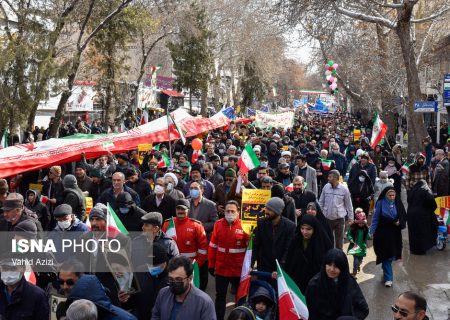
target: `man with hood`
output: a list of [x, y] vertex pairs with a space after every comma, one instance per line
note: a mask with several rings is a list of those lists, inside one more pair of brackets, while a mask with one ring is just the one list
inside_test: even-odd
[[137, 318], [128, 312], [121, 308], [116, 306], [112, 303], [100, 281], [95, 275], [83, 275], [75, 284], [72, 289], [67, 301], [67, 307], [75, 300], [84, 299], [91, 301], [96, 305], [98, 312], [98, 320], [137, 320]]
[[116, 205], [115, 209], [117, 209], [117, 215], [123, 224], [127, 231], [132, 232], [138, 232], [142, 230], [142, 222], [141, 218], [147, 213], [144, 210], [137, 206], [132, 197], [128, 192], [120, 192], [117, 196], [116, 201]]
[[41, 224], [44, 231], [47, 231], [50, 221], [51, 217], [47, 207], [40, 201], [41, 197], [39, 191], [34, 189], [27, 190], [24, 206], [36, 214]]
[[407, 191], [410, 191], [416, 183], [421, 180], [425, 180], [429, 187], [431, 187], [431, 177], [429, 173], [429, 167], [425, 163], [425, 155], [419, 152], [415, 155], [415, 162], [409, 166], [409, 171], [406, 175], [405, 186]]
[[267, 158], [268, 156], [268, 163], [269, 167], [274, 168], [276, 168], [278, 164], [279, 159], [281, 158], [281, 154], [278, 150], [278, 147], [276, 143], [275, 142], [271, 142], [269, 146], [268, 151]]
[[85, 198], [83, 194], [81, 189], [78, 187], [76, 177], [73, 175], [69, 174], [64, 177], [63, 182], [64, 189], [63, 198], [63, 203], [70, 205], [72, 208], [73, 212], [77, 217], [80, 221], [85, 221], [86, 217], [86, 211]]
[[369, 178], [372, 185], [372, 187], [375, 183], [377, 175], [377, 170], [375, 166], [370, 160], [370, 158], [367, 152], [363, 152], [360, 156], [360, 158], [359, 162], [355, 163], [350, 170], [349, 175], [348, 184], [350, 185], [351, 184], [353, 180], [358, 179], [359, 175], [359, 173], [363, 170], [365, 170]]

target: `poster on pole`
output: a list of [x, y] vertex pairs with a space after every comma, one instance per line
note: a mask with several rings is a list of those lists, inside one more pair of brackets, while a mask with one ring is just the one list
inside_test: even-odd
[[285, 129], [292, 128], [294, 124], [294, 118], [295, 112], [291, 111], [276, 113], [267, 113], [259, 111], [256, 111], [255, 123], [256, 127], [259, 127], [263, 129], [271, 127]]
[[247, 234], [251, 234], [252, 227], [255, 228], [257, 223], [258, 218], [264, 217], [264, 210], [265, 204], [271, 197], [271, 190], [249, 189], [244, 189], [242, 194], [241, 217], [241, 224], [243, 229]]

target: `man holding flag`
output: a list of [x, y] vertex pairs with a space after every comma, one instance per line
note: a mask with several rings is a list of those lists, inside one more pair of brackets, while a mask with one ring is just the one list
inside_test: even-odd
[[208, 251], [208, 265], [210, 274], [215, 276], [216, 284], [216, 299], [215, 303], [217, 319], [220, 320], [224, 319], [226, 304], [226, 296], [229, 283], [234, 283], [237, 287], [240, 277], [249, 237], [243, 230], [239, 217], [239, 204], [235, 201], [231, 200], [226, 203], [224, 217], [215, 223]]

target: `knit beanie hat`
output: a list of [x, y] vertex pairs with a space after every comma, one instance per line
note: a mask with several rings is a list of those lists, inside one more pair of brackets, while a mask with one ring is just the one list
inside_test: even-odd
[[63, 180], [63, 184], [64, 188], [75, 188], [77, 185], [77, 181], [75, 176], [70, 174], [69, 174], [65, 176]]
[[285, 206], [284, 202], [282, 199], [275, 197], [273, 197], [266, 202], [265, 206], [276, 214], [280, 216]]

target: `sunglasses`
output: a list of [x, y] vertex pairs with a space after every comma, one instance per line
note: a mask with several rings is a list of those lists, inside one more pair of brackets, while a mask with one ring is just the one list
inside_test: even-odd
[[60, 285], [64, 285], [65, 282], [68, 286], [73, 286], [75, 283], [76, 282], [72, 279], [62, 280], [64, 279], [58, 279], [58, 281]]
[[392, 304], [391, 309], [395, 314], [398, 313], [403, 317], [407, 317], [409, 314], [409, 312], [404, 310], [401, 310], [397, 305], [393, 305]]

